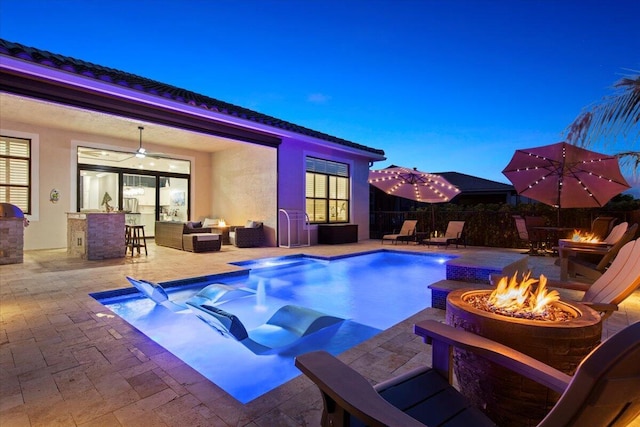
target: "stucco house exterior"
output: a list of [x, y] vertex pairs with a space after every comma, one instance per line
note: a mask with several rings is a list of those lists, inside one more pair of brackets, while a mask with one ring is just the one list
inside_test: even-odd
[[[224, 219], [227, 224], [242, 225], [248, 220], [263, 221], [267, 245], [276, 246], [286, 233], [281, 211], [310, 213], [312, 236], [317, 234], [317, 224], [344, 223], [358, 224], [358, 239], [369, 239], [369, 197], [368, 170], [374, 162], [385, 160], [384, 151], [348, 141], [193, 92], [124, 72], [0, 39], [0, 146], [5, 147], [0, 159], [17, 171], [23, 165], [28, 168], [28, 184], [0, 181], [4, 186], [0, 201], [24, 190], [23, 209], [31, 222], [24, 235], [24, 250], [62, 248], [67, 246], [67, 213], [103, 209], [107, 206], [148, 217], [146, 221], [170, 219], [181, 220]], [[5, 149], [10, 146], [29, 148], [15, 159]], [[136, 151], [143, 146], [147, 152], [146, 158], [135, 157]]]

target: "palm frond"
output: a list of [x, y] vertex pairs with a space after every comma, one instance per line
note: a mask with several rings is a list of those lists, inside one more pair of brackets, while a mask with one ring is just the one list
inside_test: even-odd
[[575, 145], [587, 147], [593, 144], [597, 141], [607, 143], [607, 141], [623, 138], [629, 142], [629, 148], [636, 144], [640, 138], [640, 73], [636, 76], [623, 78], [614, 84], [615, 94], [605, 97], [602, 101], [591, 106], [581, 113], [566, 130], [567, 141]]

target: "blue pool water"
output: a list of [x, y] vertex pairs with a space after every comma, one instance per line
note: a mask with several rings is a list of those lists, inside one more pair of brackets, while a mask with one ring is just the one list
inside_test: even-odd
[[366, 340], [432, 304], [428, 285], [445, 277], [445, 262], [452, 257], [430, 254], [413, 254], [382, 250], [372, 253], [329, 259], [301, 256], [274, 258], [236, 263], [247, 270], [239, 274], [209, 276], [162, 283], [171, 301], [180, 305], [207, 285], [218, 283], [250, 290], [231, 299], [218, 301], [215, 306], [236, 316], [249, 332], [262, 325], [280, 308], [289, 304], [305, 307], [345, 320], [304, 337], [294, 343], [266, 354], [257, 354], [235, 339], [226, 337], [200, 319], [189, 309], [175, 311], [156, 304], [139, 293], [107, 292], [91, 295], [108, 308], [244, 404], [301, 374], [293, 364], [294, 356], [313, 350], [324, 349], [336, 355]]

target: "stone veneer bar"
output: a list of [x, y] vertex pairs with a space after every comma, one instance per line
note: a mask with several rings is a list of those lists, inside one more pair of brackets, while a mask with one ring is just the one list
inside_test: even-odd
[[67, 253], [71, 256], [79, 257], [83, 259], [96, 260], [114, 258], [121, 258], [125, 256], [125, 214], [121, 212], [93, 212], [91, 213], [69, 213], [67, 221]]
[[23, 218], [2, 218], [0, 221], [0, 265], [23, 263], [24, 233], [24, 222]]

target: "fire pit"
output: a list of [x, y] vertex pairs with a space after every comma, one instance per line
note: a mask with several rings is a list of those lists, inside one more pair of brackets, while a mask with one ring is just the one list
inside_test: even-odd
[[[555, 291], [545, 293], [544, 283], [535, 291], [531, 289], [532, 280], [528, 280], [529, 294], [521, 300], [530, 307], [536, 303], [530, 299], [535, 294], [541, 294], [546, 300], [541, 317], [516, 308], [513, 314], [505, 313], [503, 309], [496, 309], [490, 302], [493, 290], [459, 290], [451, 292], [447, 297], [446, 320], [448, 324], [494, 340], [535, 358], [570, 375], [574, 373], [577, 366], [589, 352], [599, 344], [602, 330], [601, 318], [596, 312], [585, 305], [560, 301]], [[467, 352], [456, 350], [454, 355], [455, 371], [461, 392], [487, 413], [499, 426], [536, 426], [559, 398], [558, 394], [543, 386]], [[509, 286], [503, 283], [495, 289], [508, 290]], [[549, 293], [555, 293], [549, 300]], [[526, 277], [521, 283], [527, 282]], [[521, 294], [528, 294], [521, 290]]]
[[581, 230], [574, 230], [571, 239], [574, 243], [575, 242], [600, 243], [600, 239], [595, 233], [583, 232], [579, 231]]

